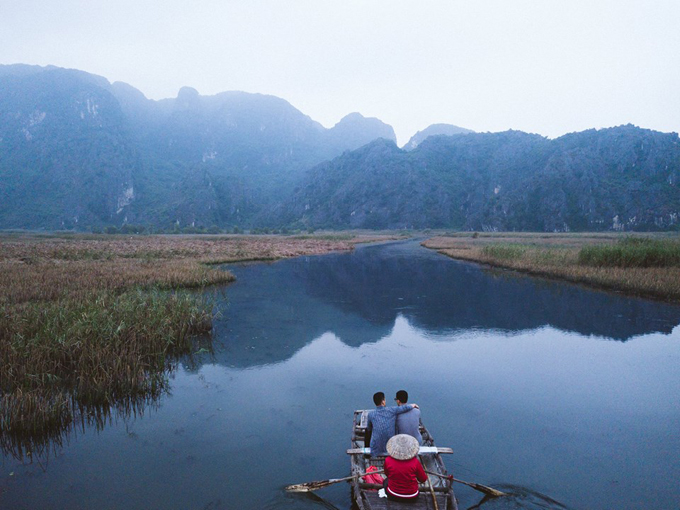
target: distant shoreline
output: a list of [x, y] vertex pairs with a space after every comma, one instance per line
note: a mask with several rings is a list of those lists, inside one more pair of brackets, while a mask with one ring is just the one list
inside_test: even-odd
[[421, 243], [425, 247], [455, 259], [479, 263], [493, 267], [521, 272], [530, 275], [581, 284], [595, 289], [619, 292], [627, 295], [665, 301], [680, 304], [680, 235], [673, 233], [634, 234], [602, 233], [553, 234], [545, 233], [487, 233], [479, 234], [470, 232], [432, 237]]

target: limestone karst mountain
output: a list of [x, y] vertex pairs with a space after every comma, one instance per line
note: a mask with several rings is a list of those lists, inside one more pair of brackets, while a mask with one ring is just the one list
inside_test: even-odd
[[628, 125], [620, 127], [569, 134], [554, 140], [517, 131], [430, 137], [412, 151], [401, 150], [392, 142], [380, 140], [318, 166], [311, 171], [288, 202], [282, 206], [280, 218], [300, 226], [338, 228], [425, 228], [432, 227], [474, 230], [568, 231], [573, 230], [658, 230], [677, 229], [680, 209], [680, 140], [675, 133], [665, 134]]
[[664, 133], [628, 126], [574, 133], [552, 140], [523, 132], [477, 133], [450, 125], [434, 125], [416, 134], [403, 150], [397, 147], [393, 129], [379, 120], [352, 112], [328, 130], [279, 97], [231, 91], [205, 97], [193, 88], [183, 87], [175, 98], [153, 101], [131, 86], [80, 71], [47, 66], [0, 66], [0, 228], [83, 229], [134, 224], [166, 229], [175, 227], [410, 228], [438, 227], [471, 230], [646, 230], [677, 229], [680, 210], [680, 141], [676, 133]]
[[392, 128], [376, 119], [368, 119], [354, 112], [328, 130], [280, 98], [242, 92], [226, 92], [212, 96], [202, 96], [194, 89], [184, 86], [175, 98], [158, 101], [149, 100], [134, 87], [79, 71], [46, 66], [0, 66], [0, 187], [3, 201], [0, 205], [0, 228], [82, 228], [123, 223], [217, 225], [252, 223], [265, 208], [291, 191], [303, 171], [318, 163], [382, 137], [396, 139]]

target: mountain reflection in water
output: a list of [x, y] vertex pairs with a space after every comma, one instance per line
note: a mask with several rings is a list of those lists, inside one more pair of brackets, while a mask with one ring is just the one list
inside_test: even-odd
[[226, 320], [216, 322], [214, 338], [224, 342], [224, 347], [217, 355], [218, 362], [231, 366], [245, 367], [282, 361], [325, 332], [331, 331], [348, 345], [355, 347], [387, 336], [399, 314], [429, 335], [444, 336], [456, 331], [479, 330], [498, 330], [511, 333], [548, 326], [567, 332], [624, 341], [636, 336], [654, 332], [670, 333], [680, 322], [680, 307], [586, 288], [571, 284], [523, 276], [513, 272], [487, 269], [477, 265], [455, 261], [420, 246], [416, 240], [383, 245], [359, 247], [355, 252], [287, 260], [268, 265], [238, 265], [229, 267], [239, 278], [221, 304]]

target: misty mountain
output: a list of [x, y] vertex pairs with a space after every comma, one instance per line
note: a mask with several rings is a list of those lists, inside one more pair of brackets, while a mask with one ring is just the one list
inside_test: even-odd
[[42, 71], [33, 67], [14, 67], [15, 74], [0, 66], [0, 162], [0, 224], [5, 227], [33, 227], [70, 228], [122, 221], [125, 210], [135, 197], [133, 184], [134, 174], [141, 168], [142, 162], [129, 133], [125, 117], [116, 99], [103, 86], [102, 79], [83, 73], [51, 69]]
[[132, 86], [118, 82], [111, 84], [104, 78], [75, 70], [47, 67], [16, 65], [0, 67], [0, 226], [6, 228], [74, 228], [130, 222], [168, 226], [174, 223], [210, 225], [250, 224], [264, 209], [291, 191], [302, 173], [309, 167], [381, 137], [397, 140], [390, 125], [352, 113], [328, 130], [279, 97], [230, 91], [212, 96], [202, 96], [189, 86], [181, 89], [177, 97], [153, 102]]
[[421, 131], [419, 131], [414, 135], [411, 138], [403, 147], [404, 150], [413, 150], [426, 139], [431, 136], [444, 135], [449, 136], [463, 134], [474, 133], [474, 131], [449, 124], [433, 124]]
[[434, 125], [416, 134], [403, 150], [396, 147], [394, 129], [378, 120], [351, 113], [328, 130], [279, 97], [231, 91], [204, 97], [188, 86], [181, 89], [176, 98], [153, 101], [132, 86], [76, 70], [34, 66], [0, 66], [0, 228], [85, 229], [130, 223], [166, 228], [173, 226], [379, 228], [446, 228], [472, 230], [532, 230], [536, 231], [677, 229], [680, 206], [680, 149], [678, 136], [627, 126], [569, 134], [554, 140], [522, 132], [476, 133], [449, 125]]
[[521, 230], [544, 231], [597, 230], [653, 230], [677, 228], [680, 209], [680, 141], [676, 133], [666, 134], [628, 126], [570, 134], [554, 140], [516, 131], [429, 137], [412, 151], [401, 150], [391, 141], [379, 140], [313, 168], [289, 201], [280, 207], [278, 216], [284, 221], [304, 226], [335, 228], [450, 228], [466, 230]]

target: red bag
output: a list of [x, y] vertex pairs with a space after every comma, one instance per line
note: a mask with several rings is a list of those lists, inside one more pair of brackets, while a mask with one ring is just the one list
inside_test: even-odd
[[382, 474], [370, 474], [378, 470], [378, 468], [374, 466], [370, 466], [366, 471], [367, 474], [362, 477], [365, 483], [369, 483], [382, 485], [384, 480]]

